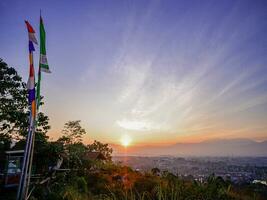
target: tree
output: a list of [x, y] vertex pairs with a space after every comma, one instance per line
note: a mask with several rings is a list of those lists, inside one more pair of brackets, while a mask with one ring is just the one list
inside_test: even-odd
[[67, 159], [67, 163], [65, 163], [66, 167], [73, 169], [75, 169], [80, 168], [83, 164], [83, 156], [86, 151], [86, 147], [82, 142], [82, 136], [86, 133], [85, 129], [81, 127], [80, 122], [82, 121], [78, 120], [75, 120], [77, 121], [70, 121], [66, 122], [62, 131], [63, 136], [58, 139], [57, 141], [62, 144], [65, 150], [66, 157]]
[[68, 121], [67, 124], [66, 122], [62, 131], [63, 135], [60, 139], [59, 137], [59, 141], [61, 141], [67, 144], [71, 144], [80, 143], [82, 142], [82, 135], [86, 134], [86, 133], [85, 129], [82, 128], [80, 124], [81, 121], [79, 120], [75, 120], [77, 121]]
[[111, 161], [112, 156], [111, 155], [113, 151], [114, 150], [107, 145], [109, 144], [104, 144], [100, 142], [95, 140], [94, 143], [93, 143], [89, 145], [87, 145], [87, 147], [89, 150], [90, 151], [95, 152], [99, 152], [103, 154], [108, 161]]
[[[29, 115], [28, 102], [27, 98], [28, 94], [25, 81], [24, 83], [21, 77], [14, 68], [10, 67], [4, 62], [0, 58], [0, 143], [9, 139], [11, 142], [11, 139], [16, 140], [23, 139], [27, 135], [29, 123]], [[46, 132], [50, 129], [48, 122], [49, 118], [40, 111], [38, 114], [38, 123], [36, 129], [36, 141], [43, 140], [47, 140]]]

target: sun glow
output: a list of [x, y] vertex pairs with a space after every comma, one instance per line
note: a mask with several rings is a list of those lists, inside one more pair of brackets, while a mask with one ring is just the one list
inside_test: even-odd
[[122, 136], [120, 141], [122, 146], [126, 147], [130, 145], [132, 140], [128, 135], [124, 135]]

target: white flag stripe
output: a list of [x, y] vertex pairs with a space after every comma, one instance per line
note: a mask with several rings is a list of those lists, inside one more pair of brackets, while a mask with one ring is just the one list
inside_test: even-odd
[[28, 33], [29, 39], [31, 41], [35, 43], [36, 44], [38, 44], [37, 40], [34, 33]]
[[48, 65], [48, 63], [46, 55], [44, 55], [40, 54], [40, 64], [43, 64]]
[[42, 72], [51, 73], [51, 71], [49, 69], [41, 67], [40, 69]]
[[30, 89], [34, 89], [35, 86], [34, 81], [34, 77], [30, 77], [28, 80], [27, 85], [27, 89], [32, 90]]

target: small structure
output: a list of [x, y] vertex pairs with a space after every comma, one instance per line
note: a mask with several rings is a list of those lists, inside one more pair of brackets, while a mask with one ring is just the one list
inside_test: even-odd
[[7, 188], [8, 187], [13, 187], [18, 186], [20, 178], [22, 165], [23, 162], [24, 150], [14, 150], [12, 151], [7, 151], [5, 152], [6, 156], [4, 173], [2, 175], [3, 186]]
[[87, 161], [88, 161], [88, 166], [91, 171], [93, 171], [97, 172], [99, 169], [99, 165], [102, 165], [100, 164], [106, 161], [106, 157], [100, 152], [91, 152], [89, 151], [85, 153], [83, 159]]
[[106, 157], [100, 152], [86, 152], [84, 156], [85, 159], [88, 160], [94, 161], [96, 160], [100, 160], [105, 161], [106, 159]]

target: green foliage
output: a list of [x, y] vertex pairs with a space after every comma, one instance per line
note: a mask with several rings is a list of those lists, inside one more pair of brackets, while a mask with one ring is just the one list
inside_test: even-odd
[[92, 144], [86, 146], [81, 142], [82, 140], [82, 136], [86, 133], [85, 129], [81, 127], [80, 123], [80, 119], [75, 121], [70, 121], [66, 123], [65, 124], [63, 130], [62, 129], [63, 136], [58, 139], [57, 142], [62, 145], [64, 153], [60, 153], [62, 154], [64, 158], [63, 167], [73, 170], [80, 170], [89, 169], [93, 166], [95, 167], [93, 168], [98, 168], [102, 167], [103, 163], [102, 161], [98, 160], [89, 160], [86, 155], [87, 152], [100, 152], [108, 161], [112, 161], [111, 160], [112, 149], [106, 144], [96, 141]]
[[67, 149], [68, 155], [67, 160], [68, 158], [68, 167], [72, 169], [77, 169], [85, 167], [84, 155], [87, 149], [86, 150], [86, 146], [81, 143], [73, 143], [75, 144], [71, 144], [66, 147]]
[[91, 196], [88, 190], [87, 182], [86, 181], [84, 177], [81, 177], [76, 174], [68, 174], [62, 173], [64, 174], [58, 174], [56, 178], [46, 187], [38, 186], [37, 187], [32, 198], [38, 197], [39, 200], [82, 200], [91, 199], [90, 196]]
[[86, 146], [81, 142], [82, 140], [82, 136], [86, 133], [85, 129], [82, 128], [80, 124], [80, 120], [75, 120], [77, 121], [68, 121], [64, 126], [63, 131], [62, 129], [63, 136], [58, 139], [57, 143], [62, 145], [63, 151], [61, 154], [63, 155], [65, 161], [64, 162], [63, 167], [71, 169], [79, 169], [85, 167], [85, 164], [83, 159], [84, 155], [87, 150]]
[[92, 152], [99, 152], [103, 154], [108, 161], [111, 161], [112, 156], [111, 156], [113, 151], [112, 148], [109, 147], [108, 144], [104, 144], [100, 142], [95, 140], [94, 143], [93, 143], [89, 145], [87, 145], [88, 150]]
[[86, 134], [86, 133], [85, 129], [82, 128], [80, 124], [80, 120], [75, 120], [77, 121], [68, 121], [67, 124], [66, 122], [62, 131], [63, 135], [60, 139], [58, 139], [67, 144], [71, 144], [80, 143], [82, 142], [82, 135]]
[[28, 116], [27, 109], [28, 105], [27, 98], [27, 93], [26, 84], [22, 80], [22, 79], [18, 74], [14, 68], [10, 67], [0, 59], [0, 117], [0, 125], [1, 123], [0, 130], [2, 135], [7, 135], [11, 137], [11, 134], [19, 134], [21, 133], [25, 135], [27, 133], [28, 121]]
[[74, 177], [69, 180], [69, 184], [60, 192], [60, 196], [67, 200], [73, 200], [86, 199], [88, 196], [87, 182], [85, 181], [84, 177]]
[[82, 199], [87, 200], [215, 200], [227, 200], [250, 199], [263, 200], [266, 193], [267, 187], [254, 185], [240, 186], [231, 185], [229, 181], [225, 181], [220, 177], [212, 175], [205, 181], [203, 183], [193, 180], [186, 180], [166, 171], [160, 176], [149, 173], [142, 173], [132, 170], [130, 167], [118, 165], [110, 162], [104, 164], [97, 170], [92, 170], [84, 169], [82, 174], [80, 170], [75, 170], [62, 173], [57, 173], [56, 178], [51, 181], [52, 182], [45, 187], [39, 186], [34, 193], [34, 197], [41, 197], [37, 199], [74, 200], [78, 200]]
[[63, 147], [60, 143], [56, 142], [40, 141], [36, 141], [35, 146], [36, 144], [36, 146], [33, 159], [34, 165], [34, 173], [40, 174], [44, 173], [43, 174], [47, 173], [49, 169], [49, 167], [55, 166], [55, 165], [60, 157], [62, 157], [63, 151], [64, 153]]
[[[29, 120], [29, 113], [27, 96], [28, 94], [26, 86], [26, 83], [23, 82], [21, 77], [14, 68], [10, 67], [4, 62], [0, 58], [0, 142], [5, 143], [11, 140], [11, 138], [19, 140], [27, 135]], [[39, 111], [38, 116], [38, 122], [36, 130], [36, 140], [46, 140], [47, 138], [46, 134], [50, 127], [48, 123], [49, 118]]]
[[[20, 150], [25, 148], [26, 141], [26, 136], [28, 132], [29, 121], [29, 117], [28, 92], [26, 87], [26, 83], [23, 82], [21, 77], [13, 67], [10, 67], [4, 62], [0, 58], [0, 153], [3, 158], [4, 154], [4, 151], [10, 149], [10, 145], [12, 140], [17, 142], [13, 149], [18, 149]], [[41, 112], [38, 112], [38, 120], [35, 133], [35, 147], [34, 164], [35, 168], [39, 168], [43, 163], [48, 169], [47, 165], [48, 161], [51, 157], [47, 156], [48, 151], [49, 153], [49, 148], [47, 148], [48, 143], [46, 134], [50, 127], [48, 123], [49, 121], [48, 117]], [[42, 160], [38, 155], [42, 155]], [[43, 104], [41, 101], [41, 105]]]

